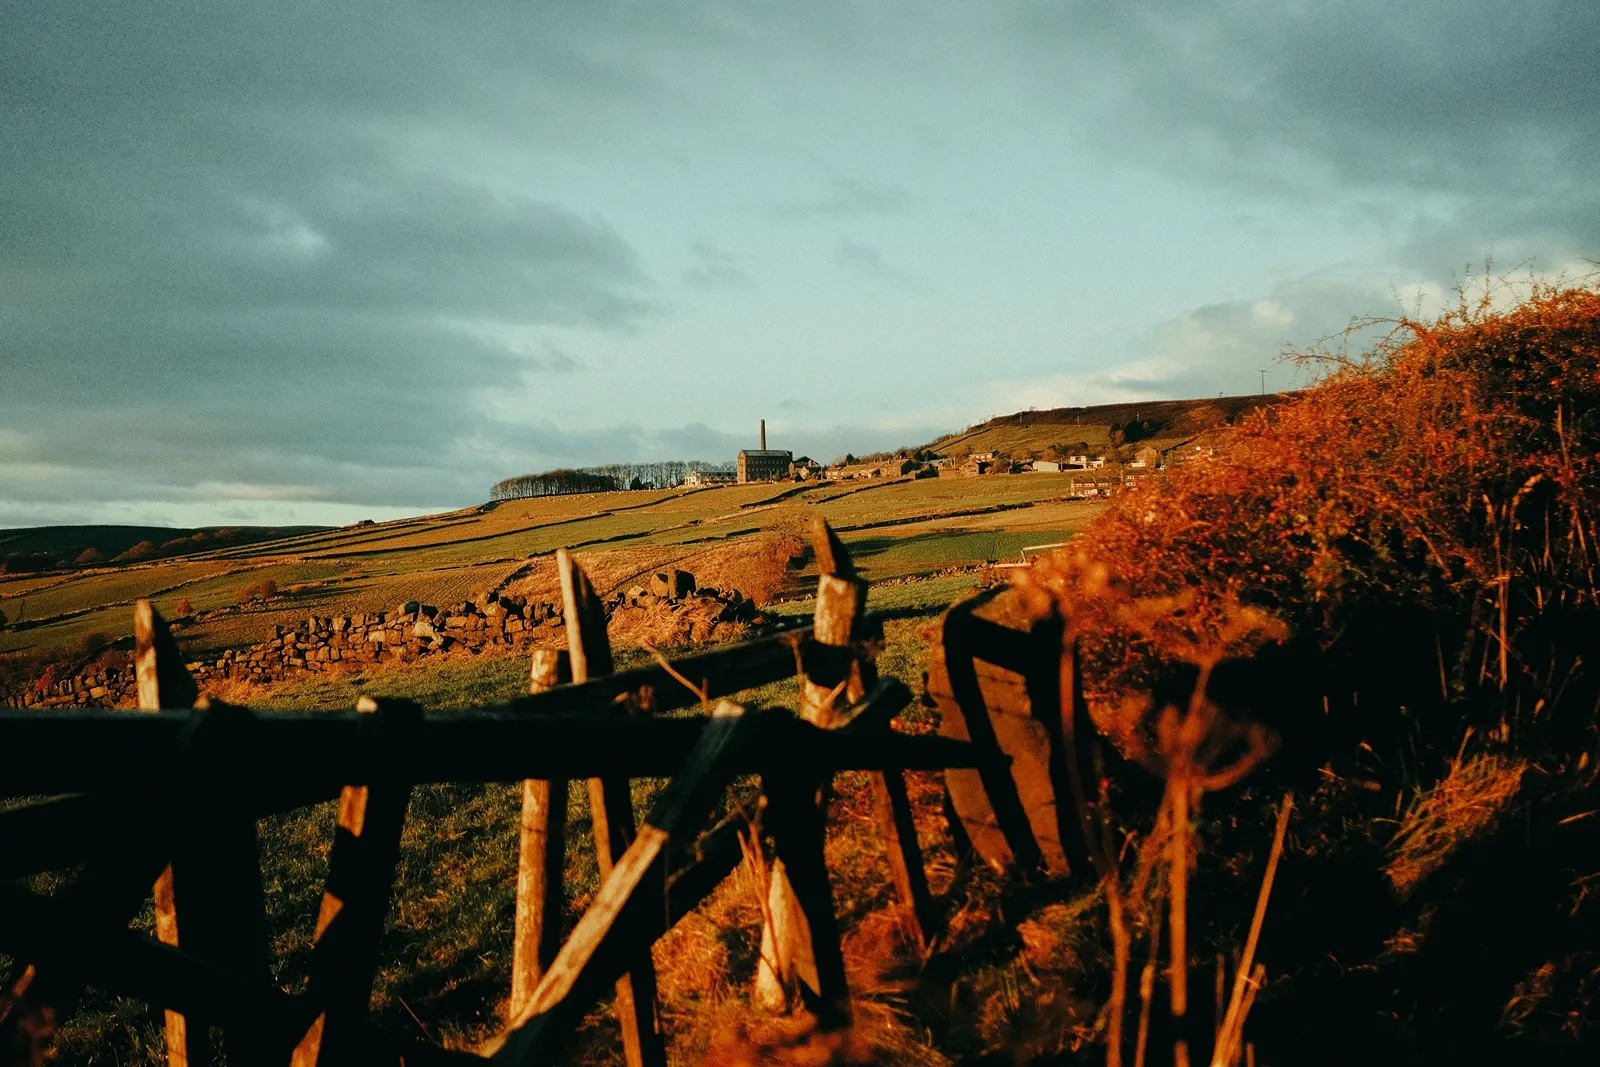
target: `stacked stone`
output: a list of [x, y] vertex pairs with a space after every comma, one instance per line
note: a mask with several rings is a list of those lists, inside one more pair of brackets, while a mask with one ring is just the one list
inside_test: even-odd
[[[675, 569], [654, 574], [646, 584], [635, 586], [613, 596], [606, 604], [609, 615], [638, 609], [656, 616], [668, 615], [675, 621], [678, 640], [694, 643], [716, 640], [737, 635], [736, 626], [752, 624], [762, 620], [754, 602], [735, 590], [724, 592], [708, 586], [698, 586], [693, 576], [687, 572]], [[718, 624], [729, 624], [720, 629]]]
[[112, 706], [125, 700], [131, 700], [136, 693], [137, 681], [133, 667], [123, 668], [109, 667], [105, 669], [87, 672], [59, 682], [44, 689], [31, 692], [24, 699], [24, 706], [38, 708]]
[[[495, 647], [526, 648], [542, 628], [563, 626], [562, 609], [556, 604], [490, 594], [475, 601], [436, 607], [411, 600], [385, 612], [327, 617], [309, 617], [294, 627], [277, 626], [267, 641], [243, 650], [227, 650], [213, 663], [194, 662], [186, 665], [203, 690], [209, 681], [238, 679], [264, 683], [332, 669], [335, 664], [385, 664], [411, 662], [430, 655], [462, 651], [476, 653]], [[680, 569], [654, 574], [648, 582], [613, 596], [606, 604], [608, 616], [637, 609], [652, 616], [668, 615], [677, 640], [699, 642], [736, 637], [744, 626], [762, 621], [754, 602], [737, 592], [697, 586], [693, 575]], [[137, 679], [132, 666], [87, 672], [26, 695], [24, 706], [41, 708], [129, 706], [136, 701]]]
[[[277, 625], [269, 640], [243, 650], [227, 650], [213, 663], [189, 663], [187, 668], [204, 690], [206, 682], [224, 678], [273, 683], [295, 675], [330, 670], [334, 664], [383, 664], [408, 662], [430, 655], [462, 650], [475, 653], [493, 647], [526, 647], [541, 627], [562, 627], [562, 611], [559, 605], [491, 594], [477, 600], [440, 607], [410, 601], [386, 612], [329, 617], [309, 617], [292, 629]], [[113, 669], [76, 676], [24, 699], [27, 707], [112, 706], [133, 702], [138, 685], [132, 667], [121, 670]]]
[[441, 607], [410, 601], [388, 612], [332, 617], [311, 617], [290, 631], [279, 626], [273, 638], [246, 651], [226, 653], [214, 666], [201, 666], [194, 672], [201, 681], [214, 676], [266, 681], [279, 679], [293, 673], [325, 671], [334, 663], [381, 664], [411, 661], [424, 656], [461, 649], [477, 652], [487, 647], [526, 644], [538, 625], [561, 625], [561, 611], [553, 605], [489, 596], [477, 602], [465, 602]]

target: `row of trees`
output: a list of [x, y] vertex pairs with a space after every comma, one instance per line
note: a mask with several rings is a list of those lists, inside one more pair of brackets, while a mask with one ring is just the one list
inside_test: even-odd
[[527, 474], [501, 480], [492, 487], [489, 499], [497, 501], [566, 494], [614, 491], [628, 489], [662, 489], [681, 485], [691, 472], [730, 471], [732, 464], [718, 464], [701, 461], [658, 461], [645, 463], [606, 465], [572, 469], [562, 468], [535, 474]]

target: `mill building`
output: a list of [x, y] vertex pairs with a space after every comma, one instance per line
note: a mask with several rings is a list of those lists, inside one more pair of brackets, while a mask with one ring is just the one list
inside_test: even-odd
[[790, 477], [793, 454], [788, 450], [768, 450], [764, 418], [760, 423], [760, 447], [756, 450], [741, 450], [737, 457], [737, 482], [741, 484], [753, 482], [779, 480]]

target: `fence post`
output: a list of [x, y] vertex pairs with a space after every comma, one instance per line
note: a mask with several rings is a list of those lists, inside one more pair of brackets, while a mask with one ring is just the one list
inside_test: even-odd
[[[876, 680], [875, 665], [853, 647], [863, 639], [867, 584], [857, 576], [847, 550], [823, 519], [813, 522], [813, 543], [820, 573], [813, 636], [801, 684], [800, 712], [805, 720], [826, 729], [838, 723], [837, 709], [858, 700]], [[764, 925], [755, 999], [770, 1010], [784, 1010], [790, 1003], [789, 990], [801, 981], [821, 993], [817, 956], [812, 947], [820, 936], [825, 943], [829, 937], [805, 919], [808, 908], [822, 905], [818, 889], [812, 885], [810, 902], [797, 897], [785, 859], [780, 855], [773, 868], [768, 904], [771, 925]], [[919, 942], [925, 946], [933, 918], [933, 907], [901, 771], [871, 772], [879, 828], [887, 841], [889, 863], [899, 903], [913, 920]], [[816, 812], [819, 827], [825, 825], [826, 811]], [[824, 919], [831, 929], [831, 911]]]
[[[549, 1063], [615, 974], [622, 973], [641, 947], [646, 950], [687, 909], [703, 898], [738, 862], [737, 824], [726, 824], [698, 840], [721, 842], [711, 847], [722, 858], [707, 854], [669, 876], [669, 850], [693, 842], [709, 811], [732, 778], [732, 766], [761, 724], [731, 702], [721, 701], [687, 759], [657, 799], [633, 842], [612, 868], [524, 1010], [511, 1018], [507, 1037], [489, 1061], [496, 1067], [527, 1067]], [[696, 870], [709, 862], [710, 872]]]
[[[524, 1012], [539, 982], [560, 950], [564, 920], [565, 824], [569, 790], [568, 781], [528, 779], [523, 782], [519, 860], [516, 896], [513, 972], [509, 1014], [514, 1020]], [[537, 693], [572, 680], [570, 654], [567, 650], [534, 649], [530, 660], [530, 692]]]
[[[791, 925], [777, 927], [771, 939], [778, 960], [790, 963], [794, 970], [784, 978], [793, 979], [801, 1001], [813, 1010], [821, 1030], [838, 1030], [850, 1024], [850, 1000], [825, 855], [826, 837], [826, 811], [816, 800], [815, 779], [807, 774], [776, 769], [763, 775], [762, 786], [767, 803], [763, 815], [770, 828], [778, 854], [772, 870], [772, 898], [785, 897], [782, 909], [768, 908], [778, 926], [780, 915], [788, 916]], [[764, 935], [761, 965], [766, 968], [769, 958]], [[789, 982], [777, 988], [787, 1003]], [[771, 974], [769, 983], [779, 979]]]
[[398, 734], [420, 719], [421, 709], [407, 701], [377, 701], [363, 695], [356, 710], [372, 715], [374, 742], [369, 751], [370, 762], [365, 785], [346, 785], [341, 792], [337, 823], [311, 960], [308, 999], [318, 1013], [302, 1034], [292, 1056], [293, 1067], [341, 1063], [353, 1058], [352, 1043], [369, 1010], [378, 952], [399, 857], [399, 845], [411, 789], [399, 761]]
[[[581, 683], [613, 672], [604, 607], [584, 572], [564, 548], [557, 551], [557, 565], [562, 591], [573, 683]], [[665, 1067], [666, 1058], [658, 1011], [655, 972], [649, 944], [642, 946], [616, 985], [615, 1009], [620, 1021], [627, 1067]], [[588, 790], [597, 862], [602, 883], [609, 878], [616, 863], [626, 853], [636, 834], [629, 782], [626, 778], [589, 779]]]
[[[185, 667], [169, 630], [149, 599], [139, 599], [134, 605], [135, 667], [140, 710], [148, 711], [193, 707], [198, 698], [198, 688]], [[190, 1026], [184, 1016], [168, 1009], [165, 1013], [165, 1035], [169, 1067], [199, 1067], [210, 1062], [211, 1054], [208, 1031], [202, 1026]], [[156, 937], [164, 943], [176, 947], [179, 942], [173, 868], [170, 862], [154, 884], [154, 912]]]

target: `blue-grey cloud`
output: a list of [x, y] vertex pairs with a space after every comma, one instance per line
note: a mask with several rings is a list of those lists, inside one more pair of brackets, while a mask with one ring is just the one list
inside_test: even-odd
[[[1492, 249], [1498, 263], [1556, 267], [1600, 255], [1600, 5], [1574, 1], [1303, 4], [1025, 0], [1000, 6], [825, 1], [799, 8], [709, 0], [679, 5], [485, 3], [450, 9], [415, 1], [240, 5], [14, 0], [0, 7], [0, 522], [145, 508], [257, 507], [279, 498], [374, 508], [468, 503], [514, 468], [646, 458], [731, 456], [758, 404], [789, 420], [797, 449], [819, 455], [913, 442], [1012, 398], [1195, 394], [1250, 391], [1274, 354], [1396, 305], [1391, 287], [1444, 282]], [[806, 425], [782, 400], [813, 360], [883, 352], [836, 395], [805, 395], [819, 412], [856, 404], [837, 426]], [[1255, 263], [1195, 255], [1177, 200], [1209, 209], [1222, 244], [1248, 233]], [[1305, 224], [1371, 235], [1340, 261], [1300, 263]], [[1159, 212], [1190, 256], [1119, 236]], [[931, 381], [920, 409], [878, 425], [882, 397]], [[1225, 268], [1241, 283], [1162, 303], [1163, 290]], [[1119, 306], [1118, 336], [1075, 335], [1079, 313]], [[1089, 290], [1080, 263], [1096, 255], [1139, 262]], [[1068, 243], [1063, 219], [1111, 219], [1097, 246]], [[1138, 180], [1126, 199], [1108, 172]], [[983, 346], [1014, 323], [1003, 351]], [[984, 389], [1003, 366], [1019, 378]]]
[[856, 275], [882, 280], [902, 281], [910, 277], [908, 273], [888, 262], [880, 249], [871, 244], [846, 238], [840, 240], [834, 247], [833, 261], [840, 267]]
[[779, 217], [800, 220], [853, 218], [851, 217], [892, 215], [906, 211], [914, 199], [906, 189], [893, 185], [883, 185], [847, 178], [836, 178], [825, 192], [817, 196], [783, 201], [774, 206], [774, 213]]
[[1486, 240], [1495, 240], [1515, 259], [1528, 250], [1558, 255], [1592, 251], [1600, 241], [1600, 113], [1589, 103], [1600, 90], [1600, 66], [1591, 59], [1600, 38], [1600, 6], [1568, 0], [1537, 0], [1511, 7], [1491, 0], [1396, 5], [1370, 0], [1334, 5], [1260, 3], [1255, 0], [1128, 5], [1109, 2], [1055, 3], [1042, 0], [1012, 9], [1012, 33], [1032, 86], [1069, 109], [1096, 145], [1194, 181], [1222, 182], [1292, 199], [1344, 196], [1347, 210], [1398, 226], [1411, 266], [1433, 270], [1481, 259]]
[[753, 288], [756, 282], [739, 264], [735, 257], [709, 242], [697, 241], [691, 248], [692, 264], [683, 273], [684, 283], [692, 288], [703, 290], [732, 290]]

